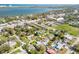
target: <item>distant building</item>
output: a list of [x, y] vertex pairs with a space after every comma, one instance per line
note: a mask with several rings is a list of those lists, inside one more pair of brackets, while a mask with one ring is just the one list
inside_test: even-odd
[[78, 10], [74, 10], [73, 14], [77, 14], [78, 12]]
[[47, 15], [46, 18], [49, 19], [57, 19], [53, 16], [55, 15]]
[[64, 23], [65, 19], [62, 17], [55, 19], [58, 21], [56, 22]]
[[61, 17], [65, 16], [65, 13], [60, 13], [62, 14], [57, 14], [57, 16]]

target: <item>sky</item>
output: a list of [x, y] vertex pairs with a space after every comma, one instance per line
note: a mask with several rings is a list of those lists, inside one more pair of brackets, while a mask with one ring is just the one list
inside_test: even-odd
[[0, 4], [79, 4], [79, 0], [0, 0]]

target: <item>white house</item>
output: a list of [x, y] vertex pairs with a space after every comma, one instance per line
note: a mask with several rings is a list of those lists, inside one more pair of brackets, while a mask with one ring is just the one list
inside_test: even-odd
[[53, 16], [55, 15], [47, 15], [47, 17], [45, 18], [50, 19], [57, 19]]
[[58, 23], [59, 22], [62, 23], [66, 20], [62, 17], [56, 19]]
[[78, 12], [78, 10], [74, 10], [73, 14], [79, 13]]
[[72, 40], [73, 38], [74, 37], [68, 34], [67, 34], [65, 35], [64, 35], [67, 39]]
[[61, 17], [65, 16], [65, 13], [60, 13], [62, 14], [57, 14], [57, 16]]

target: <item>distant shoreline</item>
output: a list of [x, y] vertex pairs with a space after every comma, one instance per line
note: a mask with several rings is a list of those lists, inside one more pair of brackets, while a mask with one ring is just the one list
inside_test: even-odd
[[0, 6], [0, 8], [66, 8], [64, 7], [60, 7], [48, 6], [9, 6], [11, 7], [5, 6]]
[[[65, 8], [59, 8], [47, 7], [42, 6], [44, 7], [40, 6], [42, 7], [29, 6], [31, 7], [23, 6], [25, 7], [21, 6], [18, 7], [19, 6], [17, 6], [15, 7], [0, 7], [1, 8], [0, 11], [1, 11], [0, 14], [1, 12], [0, 17], [4, 16], [2, 17], [7, 16], [20, 16], [24, 15], [35, 14], [48, 13], [49, 11], [56, 10], [63, 10]], [[19, 9], [20, 8], [22, 9]], [[33, 9], [32, 10], [32, 8], [33, 8]], [[35, 9], [34, 10], [34, 8], [35, 8]], [[39, 10], [39, 8], [40, 8], [40, 9]], [[44, 9], [43, 10], [43, 8], [44, 8]], [[4, 12], [5, 12], [5, 13], [4, 14]]]

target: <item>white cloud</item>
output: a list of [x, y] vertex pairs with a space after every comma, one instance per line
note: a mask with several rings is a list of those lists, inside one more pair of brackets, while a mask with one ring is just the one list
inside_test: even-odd
[[2, 3], [7, 4], [9, 3], [10, 4], [79, 4], [79, 0], [0, 0], [0, 4], [4, 4]]

